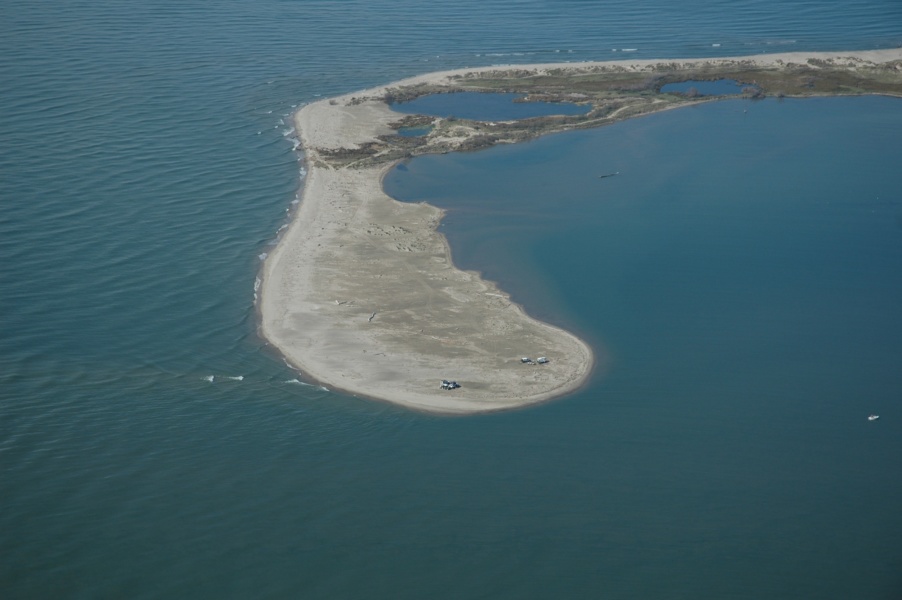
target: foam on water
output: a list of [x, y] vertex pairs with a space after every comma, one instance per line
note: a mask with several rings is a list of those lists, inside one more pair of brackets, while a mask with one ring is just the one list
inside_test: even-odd
[[[219, 378], [234, 381], [244, 381], [244, 375], [237, 375], [235, 376], [221, 376]], [[214, 383], [216, 379], [216, 375], [203, 376], [203, 380], [212, 383]]]

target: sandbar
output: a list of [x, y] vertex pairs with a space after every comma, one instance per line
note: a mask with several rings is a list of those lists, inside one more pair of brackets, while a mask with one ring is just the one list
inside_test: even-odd
[[[902, 49], [873, 51], [768, 55], [714, 59], [675, 59], [495, 66], [436, 72], [309, 104], [293, 115], [307, 169], [300, 205], [276, 246], [264, 262], [259, 300], [260, 334], [306, 377], [337, 390], [426, 412], [467, 414], [523, 407], [574, 393], [589, 380], [596, 362], [594, 350], [573, 333], [535, 319], [494, 283], [455, 266], [446, 238], [437, 230], [444, 211], [425, 203], [401, 203], [383, 193], [382, 178], [397, 162], [419, 154], [471, 149], [499, 143], [512, 143], [554, 131], [598, 126], [647, 113], [706, 100], [663, 95], [650, 88], [668, 79], [748, 72], [768, 85], [787, 84], [788, 96], [831, 93], [895, 93], [902, 78]], [[522, 91], [543, 99], [593, 102], [594, 108], [589, 117], [533, 119], [527, 128], [517, 123], [487, 123], [430, 119], [432, 133], [412, 143], [395, 134], [406, 117], [390, 110], [389, 99], [463, 89], [489, 91]], [[817, 69], [822, 69], [824, 84], [843, 89], [817, 89]], [[547, 364], [523, 363], [521, 357], [548, 357]], [[459, 382], [457, 390], [440, 389], [442, 379]]]

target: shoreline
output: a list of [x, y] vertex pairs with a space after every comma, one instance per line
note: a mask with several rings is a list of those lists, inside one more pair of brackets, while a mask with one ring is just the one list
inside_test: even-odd
[[[431, 73], [305, 105], [292, 116], [304, 152], [307, 174], [299, 204], [276, 247], [269, 253], [262, 266], [259, 303], [261, 336], [307, 376], [335, 390], [432, 413], [468, 414], [509, 409], [545, 402], [577, 391], [589, 381], [597, 362], [591, 347], [572, 333], [532, 318], [493, 282], [483, 280], [479, 273], [456, 268], [446, 239], [437, 229], [444, 212], [430, 205], [401, 203], [383, 193], [382, 178], [394, 165], [412, 155], [468, 149], [467, 142], [510, 143], [576, 127], [595, 127], [648, 113], [690, 104], [642, 98], [638, 111], [624, 102], [587, 123], [548, 119], [546, 128], [522, 134], [511, 125], [493, 131], [488, 139], [482, 123], [453, 123], [455, 130], [437, 129], [420, 148], [392, 148], [391, 137], [405, 115], [391, 111], [384, 98], [399, 91], [417, 94], [448, 91], [501, 76], [519, 79], [552, 74], [563, 79], [591, 74], [660, 73], [705, 68], [715, 72], [740, 65], [781, 69], [805, 61], [842, 61], [841, 70], [902, 60], [902, 49], [857, 52], [780, 54], [718, 59], [614, 61], [478, 67]], [[548, 356], [548, 365], [521, 364], [521, 356]], [[439, 389], [441, 379], [459, 381], [461, 389]]]

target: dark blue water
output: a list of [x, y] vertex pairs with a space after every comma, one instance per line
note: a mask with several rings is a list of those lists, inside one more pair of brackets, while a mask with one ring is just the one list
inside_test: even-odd
[[505, 120], [513, 120], [552, 115], [575, 115], [588, 113], [591, 106], [557, 102], [516, 102], [524, 95], [512, 93], [495, 93], [457, 92], [453, 93], [427, 95], [408, 102], [392, 104], [393, 111], [409, 114], [421, 114], [442, 117], [454, 117], [484, 121]]
[[[582, 306], [599, 302], [597, 314], [648, 306], [642, 264], [578, 252], [585, 228], [575, 225], [572, 242], [584, 265], [562, 271], [545, 237], [527, 229], [509, 234], [535, 243], [503, 249], [536, 258], [508, 277], [512, 291], [534, 312], [567, 322], [610, 351], [609, 375], [575, 397], [526, 411], [465, 419], [432, 418], [306, 386], [255, 336], [254, 277], [301, 185], [288, 116], [298, 104], [438, 69], [490, 64], [616, 58], [628, 47], [633, 57], [736, 55], [770, 51], [886, 48], [902, 43], [902, 6], [893, 1], [861, 0], [833, 7], [814, 2], [537, 2], [343, 2], [267, 0], [257, 2], [9, 0], [0, 5], [0, 252], [0, 597], [9, 598], [207, 597], [211, 598], [672, 597], [887, 598], [900, 591], [899, 523], [886, 507], [899, 498], [888, 463], [899, 455], [884, 369], [893, 356], [892, 326], [864, 329], [858, 345], [835, 351], [854, 358], [865, 344], [885, 344], [885, 362], [853, 367], [848, 381], [811, 359], [805, 381], [826, 377], [838, 386], [819, 411], [809, 399], [788, 415], [776, 385], [772, 396], [743, 395], [701, 366], [680, 376], [692, 353], [671, 365], [679, 333], [661, 327], [673, 314], [642, 325], [650, 310], [597, 323]], [[832, 122], [812, 125], [801, 137], [827, 132], [831, 141], [819, 147], [824, 164], [841, 173], [849, 159]], [[760, 184], [778, 190], [805, 191], [813, 179], [790, 171]], [[614, 155], [597, 169], [623, 175], [601, 181], [611, 191], [634, 182]], [[743, 371], [744, 361], [725, 361], [721, 371], [753, 382], [762, 371]], [[662, 180], [672, 167], [666, 162], [646, 164], [648, 178]], [[622, 276], [631, 296], [598, 297]], [[658, 243], [660, 229], [638, 228], [635, 242]], [[848, 262], [849, 282], [857, 282], [869, 264]], [[650, 136], [637, 134], [633, 154], [648, 152]], [[671, 285], [674, 310], [693, 304]], [[855, 339], [843, 320], [835, 332], [844, 345]], [[563, 200], [578, 193], [553, 184], [549, 192]], [[784, 387], [805, 391], [787, 367]], [[838, 115], [870, 113], [854, 101]], [[876, 425], [862, 421], [870, 409], [885, 415]], [[732, 140], [739, 149], [757, 134], [751, 130]], [[698, 174], [723, 178], [699, 161]], [[517, 281], [542, 281], [542, 286], [515, 288]], [[897, 297], [887, 288], [884, 316]], [[698, 335], [715, 333], [721, 316]], [[542, 159], [536, 171], [554, 170]]]

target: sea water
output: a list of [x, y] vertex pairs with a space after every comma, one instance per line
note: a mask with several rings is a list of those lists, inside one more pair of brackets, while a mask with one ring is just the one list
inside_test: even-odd
[[[230, 2], [7, 0], [0, 8], [0, 245], [3, 261], [0, 306], [0, 594], [4, 598], [210, 597], [215, 598], [669, 597], [886, 598], [900, 593], [899, 492], [894, 474], [899, 454], [891, 365], [897, 355], [893, 277], [877, 295], [871, 287], [893, 258], [898, 180], [881, 183], [894, 145], [880, 150], [898, 108], [853, 98], [824, 113], [805, 104], [752, 105], [749, 128], [730, 134], [731, 148], [757, 148], [737, 168], [754, 170], [763, 153], [811, 153], [794, 143], [816, 135], [820, 168], [813, 173], [789, 168], [756, 180], [685, 157], [697, 136], [715, 143], [732, 120], [692, 109], [628, 123], [582, 179], [545, 181], [548, 196], [458, 228], [453, 210], [446, 225], [457, 261], [497, 279], [534, 314], [575, 329], [607, 356], [591, 385], [578, 395], [528, 410], [462, 419], [430, 417], [325, 390], [292, 370], [256, 335], [255, 292], [260, 261], [273, 247], [302, 186], [290, 115], [301, 104], [433, 70], [490, 64], [883, 48], [902, 44], [902, 6], [895, 2], [860, 0], [831, 8], [818, 2], [537, 2], [290, 1]], [[745, 294], [764, 270], [758, 257], [732, 257], [729, 268], [708, 264], [727, 241], [758, 240], [761, 214], [734, 213], [752, 229], [730, 230], [707, 185], [729, 199], [754, 182], [761, 202], [834, 194], [860, 207], [786, 205], [776, 229], [839, 216], [833, 244], [819, 240], [806, 258], [793, 255], [786, 235], [748, 246], [774, 254], [774, 283], [764, 297]], [[771, 148], [750, 144], [777, 109], [827, 116]], [[803, 306], [790, 307], [794, 265], [809, 260]], [[865, 237], [883, 249], [867, 259], [835, 252]], [[586, 191], [599, 194], [599, 211], [586, 221], [578, 200]], [[522, 156], [549, 177], [563, 164]], [[875, 145], [851, 145], [850, 131], [869, 131]], [[653, 219], [625, 204], [661, 204]], [[536, 229], [537, 212], [550, 202], [558, 208]], [[503, 195], [526, 198], [515, 177]], [[861, 311], [842, 309], [859, 288]], [[655, 148], [667, 146], [680, 160], [666, 160]], [[563, 135], [539, 143], [570, 145]], [[828, 331], [815, 324], [835, 317]]]
[[[573, 426], [573, 436], [599, 437], [582, 459], [598, 496], [592, 531], [611, 553], [616, 545], [636, 572], [621, 573], [638, 597], [666, 597], [677, 587], [699, 597], [857, 596], [865, 573], [894, 585], [898, 571], [894, 537], [902, 526], [896, 507], [902, 497], [902, 483], [891, 475], [902, 455], [898, 436], [873, 428], [867, 414], [898, 411], [902, 386], [902, 199], [897, 161], [902, 154], [902, 99], [874, 98], [718, 102], [624, 122], [608, 128], [554, 136], [474, 154], [417, 157], [386, 179], [386, 191], [405, 201], [432, 198], [449, 212], [443, 223], [459, 267], [480, 269], [538, 316], [585, 333], [601, 351], [602, 364], [591, 388], [568, 403], [575, 412], [601, 419]], [[832, 577], [796, 577], [828, 565]], [[631, 449], [627, 455], [607, 447], [613, 437]], [[702, 561], [711, 571], [707, 576], [689, 575]], [[598, 569], [618, 573], [613, 561]]]

